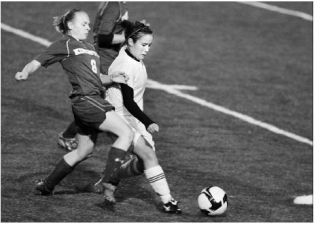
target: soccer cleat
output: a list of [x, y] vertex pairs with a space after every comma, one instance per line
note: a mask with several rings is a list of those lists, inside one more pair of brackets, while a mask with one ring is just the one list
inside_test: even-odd
[[63, 148], [67, 150], [67, 151], [71, 151], [76, 149], [78, 145], [78, 143], [76, 139], [74, 138], [67, 138], [63, 137], [63, 133], [62, 132], [58, 134], [58, 145]]
[[48, 196], [53, 195], [53, 190], [52, 190], [48, 188], [47, 189], [46, 182], [45, 180], [40, 180], [36, 182], [36, 186], [35, 188], [38, 193], [39, 191], [39, 195]]
[[103, 194], [105, 201], [110, 204], [115, 204], [116, 202], [116, 200], [114, 196], [114, 193], [116, 189], [116, 186], [113, 185], [109, 183], [102, 183], [104, 189]]
[[88, 184], [84, 186], [76, 186], [76, 190], [79, 192], [84, 193], [91, 193], [102, 194], [103, 192], [103, 188], [102, 183], [99, 182], [101, 179], [99, 181], [93, 184], [93, 183]]
[[176, 200], [172, 199], [168, 202], [169, 203], [163, 204], [163, 210], [165, 213], [176, 214], [181, 214], [182, 212], [180, 208], [178, 206], [178, 202]]
[[[127, 171], [125, 171], [127, 166], [132, 162], [130, 161], [136, 160], [134, 155], [130, 154], [129, 154], [124, 158], [123, 162], [120, 167], [119, 172], [119, 173], [114, 176], [112, 181], [114, 182], [112, 183], [119, 183], [120, 181], [121, 176], [124, 176], [125, 179], [129, 175], [125, 174]], [[101, 177], [97, 182], [88, 184], [85, 186], [81, 188], [78, 187], [78, 190], [82, 192], [88, 192], [93, 193], [102, 194], [104, 190], [104, 185], [103, 187], [102, 180], [103, 178]], [[130, 173], [130, 176], [132, 176], [136, 175], [138, 173], [134, 174], [132, 172], [132, 175]], [[124, 172], [121, 172], [122, 171]]]
[[97, 182], [93, 184], [89, 184], [82, 189], [82, 191], [93, 193], [102, 194], [104, 190], [104, 188], [102, 184], [102, 178], [100, 178]]

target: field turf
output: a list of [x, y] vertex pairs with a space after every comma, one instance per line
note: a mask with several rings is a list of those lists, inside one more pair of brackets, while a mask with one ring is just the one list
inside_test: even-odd
[[[100, 136], [94, 157], [80, 164], [72, 174], [63, 180], [56, 190], [57, 194], [51, 197], [38, 196], [33, 194], [35, 180], [46, 176], [65, 152], [57, 146], [57, 135], [73, 120], [68, 96], [70, 87], [65, 74], [58, 64], [38, 71], [27, 81], [16, 83], [13, 75], [46, 47], [3, 30], [1, 34], [1, 222], [313, 222], [313, 206], [297, 206], [292, 203], [294, 196], [313, 194], [313, 147], [284, 136], [279, 135], [187, 100], [156, 89], [147, 89], [145, 97], [145, 110], [160, 126], [160, 132], [154, 136], [159, 160], [164, 169], [173, 194], [181, 203], [183, 215], [170, 215], [161, 213], [158, 199], [143, 176], [124, 180], [116, 194], [118, 202], [113, 210], [101, 207], [102, 196], [90, 193], [78, 193], [75, 188], [96, 180], [103, 168], [110, 141], [106, 135]], [[313, 23], [299, 18], [231, 2], [128, 2], [131, 19], [147, 19], [155, 33], [153, 48], [145, 61], [150, 79], [166, 84], [176, 84], [196, 86], [199, 90], [183, 92], [255, 118], [312, 140], [313, 136]], [[51, 25], [53, 16], [62, 14], [66, 9], [81, 8], [87, 11], [93, 21], [98, 2], [1, 2], [1, 22], [51, 41], [60, 37]], [[212, 185], [220, 186], [227, 192], [229, 199], [228, 213], [221, 217], [212, 218], [201, 215], [197, 207], [197, 197], [202, 188]], [[313, 2], [280, 2], [278, 6], [313, 14]]]

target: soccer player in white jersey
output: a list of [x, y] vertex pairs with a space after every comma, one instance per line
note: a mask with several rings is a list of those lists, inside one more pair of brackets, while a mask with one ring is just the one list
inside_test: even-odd
[[147, 82], [147, 73], [143, 60], [147, 54], [151, 46], [153, 39], [153, 34], [151, 29], [146, 25], [140, 22], [134, 22], [125, 30], [126, 46], [121, 51], [109, 68], [109, 74], [121, 71], [127, 75], [128, 79], [126, 84], [115, 84], [107, 89], [106, 96], [106, 100], [110, 102], [115, 108], [116, 113], [122, 116], [132, 129], [134, 133], [133, 148], [133, 152], [137, 154], [143, 161], [144, 165], [144, 173], [155, 192], [159, 195], [163, 205], [163, 212], [180, 214], [182, 210], [178, 207], [178, 203], [171, 195], [169, 187], [164, 173], [162, 168], [159, 164], [155, 151], [154, 141], [151, 134], [159, 131], [159, 126], [146, 115], [143, 111], [143, 97]]

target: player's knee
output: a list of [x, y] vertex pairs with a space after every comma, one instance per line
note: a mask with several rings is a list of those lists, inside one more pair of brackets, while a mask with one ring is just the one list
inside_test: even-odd
[[90, 155], [93, 151], [94, 145], [90, 143], [87, 144], [89, 145], [82, 145], [78, 147], [77, 152], [78, 160], [80, 161], [84, 159]]
[[146, 164], [150, 164], [155, 165], [153, 164], [158, 164], [158, 160], [154, 151], [150, 148], [144, 148], [141, 152], [141, 157], [145, 163]]
[[129, 147], [133, 141], [134, 135], [134, 133], [130, 130], [132, 129], [128, 129], [124, 130], [120, 138], [122, 138], [128, 145]]

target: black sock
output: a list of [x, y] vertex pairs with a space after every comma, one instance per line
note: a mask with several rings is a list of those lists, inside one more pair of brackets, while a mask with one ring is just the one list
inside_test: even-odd
[[142, 175], [144, 171], [144, 165], [143, 160], [139, 157], [135, 155], [135, 156], [122, 164], [118, 172], [111, 177], [108, 183], [109, 183], [115, 186], [118, 186], [120, 182], [120, 180], [126, 178], [134, 176]]
[[127, 152], [123, 150], [117, 148], [111, 147], [107, 160], [106, 164], [106, 168], [105, 168], [103, 177], [102, 182], [107, 183], [113, 183], [118, 184], [119, 182], [118, 177], [118, 173], [123, 160]]
[[70, 173], [71, 173], [74, 167], [71, 166], [62, 158], [58, 163], [55, 168], [47, 178], [45, 179], [46, 183], [46, 187], [51, 190], [53, 190], [56, 185], [66, 176]]
[[120, 180], [121, 179], [126, 178], [143, 174], [144, 170], [144, 164], [142, 159], [137, 156], [136, 156], [129, 160], [127, 164], [123, 164], [120, 169], [118, 175]]
[[78, 127], [75, 122], [74, 120], [72, 123], [70, 123], [66, 130], [63, 132], [62, 136], [65, 138], [74, 138], [78, 132]]

